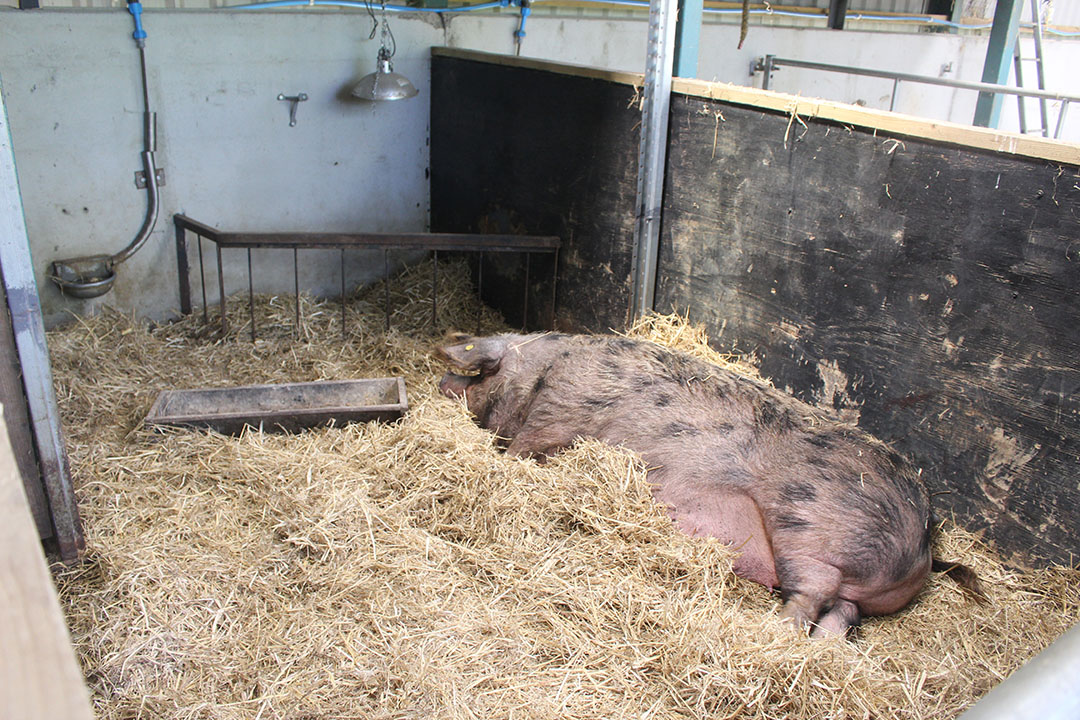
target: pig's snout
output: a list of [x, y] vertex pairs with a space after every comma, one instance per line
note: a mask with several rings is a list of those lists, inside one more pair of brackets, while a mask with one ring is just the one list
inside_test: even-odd
[[475, 381], [475, 377], [463, 376], [447, 372], [439, 383], [440, 392], [447, 397], [456, 398], [460, 398], [464, 397], [466, 389]]

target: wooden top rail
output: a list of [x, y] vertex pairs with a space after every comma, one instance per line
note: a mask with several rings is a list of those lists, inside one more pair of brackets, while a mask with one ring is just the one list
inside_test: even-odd
[[469, 251], [552, 251], [560, 247], [560, 239], [553, 236], [533, 236], [431, 233], [359, 233], [337, 234], [313, 233], [221, 233], [217, 242], [222, 247], [289, 248], [318, 248], [322, 249], [355, 248], [385, 249], [392, 248], [410, 248]]
[[[820, 99], [808, 98], [752, 87], [693, 79], [673, 78], [672, 91], [676, 93], [783, 113], [794, 118], [814, 118], [878, 131], [1011, 155], [1017, 155], [1080, 167], [1080, 144], [1058, 140], [914, 116]], [[617, 71], [456, 48], [432, 47], [431, 54], [436, 57], [445, 57], [496, 65], [548, 72], [616, 83], [641, 88], [644, 82], [642, 74]]]
[[223, 232], [179, 214], [173, 217], [176, 225], [208, 239], [223, 248], [228, 248], [375, 249], [425, 249], [451, 251], [476, 251], [553, 252], [562, 245], [557, 236], [536, 236], [493, 234], [440, 233], [249, 233]]

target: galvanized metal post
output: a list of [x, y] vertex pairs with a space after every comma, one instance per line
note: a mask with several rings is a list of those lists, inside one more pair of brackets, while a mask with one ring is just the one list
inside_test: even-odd
[[672, 79], [676, 0], [651, 0], [639, 152], [639, 162], [636, 203], [635, 243], [632, 261], [633, 273], [633, 285], [631, 317], [635, 318], [652, 311], [654, 302], [668, 125]]
[[776, 69], [775, 59], [775, 55], [769, 54], [765, 56], [760, 68], [763, 72], [762, 89], [769, 91], [772, 79], [772, 76]]
[[[1009, 68], [1018, 34], [1021, 6], [1020, 0], [997, 0], [996, 8], [981, 82], [1003, 85], [1008, 81]], [[999, 93], [981, 92], [977, 101], [973, 122], [975, 126], [998, 127], [1003, 98]]]
[[678, 0], [678, 13], [674, 46], [674, 58], [673, 73], [675, 77], [692, 78], [697, 77], [700, 39], [704, 0]]
[[[1042, 24], [1039, 0], [1031, 0], [1031, 7], [1033, 27], [1033, 38], [1034, 42], [1037, 84], [1039, 89], [1045, 89], [1045, 77], [1043, 61], [1042, 34]], [[1048, 108], [1046, 99], [1040, 98], [1040, 114], [1042, 122], [1042, 135], [1048, 138], [1049, 132]], [[1018, 98], [1018, 102], [1023, 102], [1022, 98]]]
[[18, 184], [7, 117], [0, 84], [0, 263], [19, 363], [41, 474], [48, 499], [55, 538], [62, 558], [68, 562], [76, 560], [84, 544], [53, 384], [42, 313]]

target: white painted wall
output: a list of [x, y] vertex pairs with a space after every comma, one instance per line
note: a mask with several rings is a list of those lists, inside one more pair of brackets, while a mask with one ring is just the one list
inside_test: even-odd
[[[68, 300], [43, 278], [50, 260], [120, 251], [135, 236], [145, 214], [145, 192], [134, 188], [134, 172], [141, 169], [142, 107], [137, 50], [131, 38], [132, 24], [125, 11], [0, 12], [0, 69], [32, 251], [47, 321], [54, 324], [70, 311], [89, 311], [103, 303], [158, 319], [179, 306], [171, 215], [181, 211], [220, 229], [288, 231], [423, 231], [427, 220], [427, 149], [429, 47], [443, 43], [439, 22], [411, 21], [392, 24], [399, 45], [394, 68], [412, 78], [421, 91], [418, 97], [397, 103], [367, 104], [339, 98], [354, 81], [374, 68], [377, 41], [367, 40], [372, 21], [359, 13], [268, 13], [156, 12], [145, 16], [151, 106], [158, 114], [157, 164], [165, 170], [160, 220], [147, 245], [119, 268], [114, 291], [96, 301]], [[256, 252], [256, 290], [292, 290], [292, 253]], [[301, 253], [301, 286], [329, 295], [340, 287], [336, 252], [329, 263], [311, 253]], [[353, 253], [346, 271], [351, 285], [382, 274], [382, 258]], [[234, 250], [234, 262], [225, 261], [227, 292], [246, 289], [246, 257]], [[299, 106], [295, 128], [288, 125], [288, 107], [276, 95], [306, 92], [310, 99]]]
[[[372, 69], [378, 41], [368, 39], [372, 21], [364, 11], [145, 11], [152, 109], [158, 112], [158, 165], [166, 170], [160, 222], [146, 246], [120, 268], [114, 291], [97, 301], [70, 301], [43, 279], [47, 264], [54, 259], [121, 250], [131, 240], [142, 221], [146, 195], [132, 184], [142, 144], [138, 57], [127, 12], [117, 10], [0, 10], [0, 77], [10, 122], [30, 241], [48, 323], [107, 304], [156, 319], [178, 307], [171, 215], [178, 211], [227, 230], [312, 231], [328, 230], [424, 231], [427, 223], [429, 48], [437, 44], [512, 54], [517, 11], [446, 16], [445, 24], [432, 14], [390, 16], [399, 49], [394, 65], [420, 88], [419, 97], [398, 103], [367, 105], [341, 99], [351, 83]], [[764, 54], [933, 75], [952, 63], [946, 77], [978, 80], [986, 51], [986, 37], [943, 33], [839, 31], [754, 24], [742, 50], [738, 50], [738, 25], [710, 21], [703, 27], [699, 78], [760, 86], [761, 76], [749, 77], [750, 61]], [[637, 72], [644, 70], [646, 18], [619, 13], [574, 17], [536, 11], [528, 21], [524, 56]], [[784, 68], [772, 83], [780, 91], [888, 108], [892, 82]], [[967, 123], [973, 114], [975, 93], [902, 84], [897, 111]], [[1059, 91], [1080, 95], [1080, 39], [1046, 39], [1048, 83]], [[291, 253], [256, 253], [256, 290], [292, 292]], [[317, 257], [301, 254], [301, 286], [326, 295], [340, 288], [336, 255]], [[354, 252], [346, 269], [350, 286], [381, 274], [381, 259]], [[225, 263], [227, 292], [246, 289], [246, 261], [240, 250]], [[311, 99], [299, 106], [297, 127], [288, 127], [288, 108], [276, 95], [306, 92]], [[1074, 108], [1064, 137], [1080, 141], [1080, 108]], [[1006, 104], [1002, 127], [1016, 128], [1015, 103]]]

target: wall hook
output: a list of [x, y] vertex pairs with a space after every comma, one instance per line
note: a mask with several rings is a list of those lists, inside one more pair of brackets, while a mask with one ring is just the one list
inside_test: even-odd
[[308, 95], [305, 93], [300, 93], [293, 96], [287, 96], [283, 94], [279, 94], [276, 98], [280, 101], [286, 101], [290, 103], [290, 119], [289, 126], [292, 127], [296, 125], [296, 118], [297, 108], [299, 103], [308, 100]]

